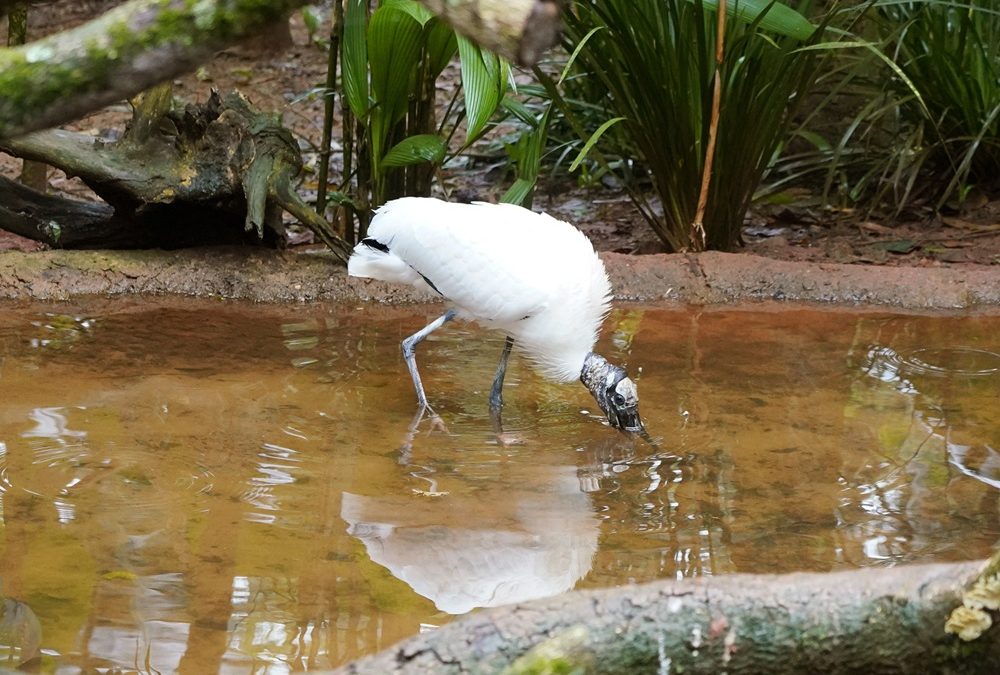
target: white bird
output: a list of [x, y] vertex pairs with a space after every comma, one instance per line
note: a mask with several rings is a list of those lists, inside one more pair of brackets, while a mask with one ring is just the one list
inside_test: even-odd
[[365, 238], [356, 246], [348, 262], [349, 275], [409, 284], [432, 291], [443, 297], [451, 306], [444, 314], [402, 342], [402, 350], [415, 387], [421, 411], [430, 409], [416, 365], [414, 347], [434, 330], [455, 317], [503, 332], [507, 337], [490, 394], [490, 408], [498, 418], [502, 402], [502, 385], [511, 348], [516, 347], [545, 378], [557, 382], [582, 381], [614, 427], [631, 432], [644, 432], [638, 412], [638, 390], [623, 368], [613, 365], [592, 351], [610, 306], [611, 290], [605, 267], [585, 235], [567, 222], [514, 205], [481, 203], [461, 204], [430, 198], [408, 197], [390, 201], [377, 210]]

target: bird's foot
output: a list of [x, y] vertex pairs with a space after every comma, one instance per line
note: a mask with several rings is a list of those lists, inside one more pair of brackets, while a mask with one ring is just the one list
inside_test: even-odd
[[450, 433], [442, 418], [432, 411], [431, 412], [429, 417], [430, 423], [430, 431], [436, 431], [447, 434]]
[[408, 428], [406, 436], [400, 450], [399, 464], [409, 465], [411, 461], [413, 444], [420, 424], [426, 415], [430, 421], [430, 427], [429, 432], [436, 431], [448, 434], [448, 430], [441, 417], [428, 405], [422, 404], [418, 409]]
[[429, 431], [437, 431], [448, 434], [448, 430], [443, 420], [434, 410], [430, 405], [423, 403], [420, 406], [410, 426], [411, 433], [415, 431], [425, 416], [429, 419], [430, 425]]
[[520, 434], [516, 432], [504, 432], [502, 431], [495, 434], [496, 442], [502, 447], [521, 446], [527, 443], [526, 439]]
[[494, 436], [498, 444], [502, 447], [507, 447], [527, 444], [525, 440], [518, 432], [504, 432], [501, 411], [501, 406], [490, 405], [490, 415], [494, 432]]

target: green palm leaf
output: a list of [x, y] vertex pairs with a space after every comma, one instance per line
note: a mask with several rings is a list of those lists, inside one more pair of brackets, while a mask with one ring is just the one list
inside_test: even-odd
[[434, 14], [424, 6], [414, 0], [382, 0], [379, 7], [388, 7], [406, 12], [423, 26], [429, 21], [435, 18]]
[[424, 24], [425, 40], [425, 52], [428, 63], [428, 69], [432, 76], [438, 76], [450, 62], [457, 50], [457, 41], [455, 32], [449, 25], [437, 18], [434, 18]]
[[345, 0], [344, 33], [342, 51], [342, 84], [344, 96], [352, 112], [359, 118], [363, 118], [369, 109], [368, 66], [368, 49], [366, 32], [367, 16], [367, 0]]
[[[738, 0], [727, 2], [727, 15], [735, 17], [746, 23], [756, 23], [761, 29], [804, 41], [809, 39], [817, 27], [806, 19], [803, 15], [784, 4], [770, 0]], [[702, 0], [703, 6], [712, 10], [718, 11], [719, 0]]]
[[445, 142], [441, 137], [431, 134], [421, 134], [408, 137], [390, 149], [382, 161], [382, 165], [386, 167], [402, 167], [427, 162], [438, 164], [443, 160], [446, 150]]
[[460, 57], [467, 121], [466, 139], [468, 143], [478, 137], [483, 131], [499, 105], [506, 88], [506, 82], [509, 67], [507, 63], [492, 53], [482, 49], [464, 37], [458, 35], [458, 49]]
[[414, 70], [420, 55], [422, 27], [410, 14], [391, 5], [384, 5], [374, 12], [369, 23], [368, 44], [371, 73], [371, 87], [375, 105], [372, 115], [372, 143], [376, 158], [380, 158], [391, 127], [406, 113]]

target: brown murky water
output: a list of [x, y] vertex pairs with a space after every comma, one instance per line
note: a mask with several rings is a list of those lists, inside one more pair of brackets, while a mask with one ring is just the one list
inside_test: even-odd
[[492, 433], [485, 399], [503, 340], [468, 327], [448, 326], [422, 345], [418, 357], [430, 397], [447, 424], [447, 434], [424, 425], [407, 434], [416, 403], [397, 345], [441, 308], [266, 307], [172, 301], [0, 307], [0, 576], [5, 603], [0, 642], [21, 647], [12, 664], [40, 649], [42, 672], [105, 669], [195, 673], [282, 672], [333, 667], [478, 607], [629, 581], [746, 572], [820, 570], [985, 556], [1000, 536], [1000, 355], [1000, 317], [933, 317], [844, 312], [617, 309], [607, 323], [600, 350], [637, 371], [643, 414], [661, 449], [630, 441], [601, 423], [583, 386], [546, 384], [515, 359], [507, 376], [505, 428], [523, 444], [500, 446]]

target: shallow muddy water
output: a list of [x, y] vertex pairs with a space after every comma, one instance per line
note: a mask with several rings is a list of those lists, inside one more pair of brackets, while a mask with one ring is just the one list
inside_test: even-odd
[[397, 344], [442, 309], [301, 306], [280, 308], [205, 302], [132, 300], [109, 303], [0, 306], [0, 591], [6, 600], [0, 640], [20, 647], [11, 664], [39, 650], [42, 672], [106, 669], [196, 673], [282, 672], [333, 667], [472, 610], [587, 587], [738, 572], [814, 571], [982, 557], [1000, 537], [1000, 419], [1000, 317], [939, 317], [801, 310], [616, 309], [608, 321], [598, 351], [626, 364], [639, 386], [642, 414], [659, 447], [629, 439], [604, 425], [583, 386], [544, 383], [521, 358], [512, 359], [505, 390], [505, 446], [494, 435], [485, 402], [503, 339], [468, 326], [447, 325], [417, 349], [425, 387], [448, 430], [433, 429], [427, 420], [409, 434], [416, 399]]

